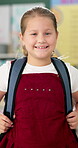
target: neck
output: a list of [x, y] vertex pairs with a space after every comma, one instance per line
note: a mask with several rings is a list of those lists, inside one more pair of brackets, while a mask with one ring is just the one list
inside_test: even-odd
[[51, 59], [49, 58], [45, 59], [47, 60], [43, 59], [36, 59], [28, 58], [28, 63], [34, 66], [45, 66], [51, 63]]

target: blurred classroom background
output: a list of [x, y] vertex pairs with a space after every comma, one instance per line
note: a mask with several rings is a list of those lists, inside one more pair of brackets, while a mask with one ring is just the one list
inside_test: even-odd
[[[59, 36], [56, 48], [56, 55], [62, 57], [65, 62], [69, 62], [70, 63], [74, 66], [78, 68], [78, 0], [3, 0], [1, 1], [0, 2], [0, 65], [1, 65], [7, 61], [5, 60], [10, 60], [21, 56], [22, 54], [22, 50], [20, 44], [19, 36], [20, 28], [20, 19], [23, 13], [34, 6], [41, 6], [49, 8], [52, 12], [53, 11], [57, 19], [58, 24], [58, 28]], [[1, 109], [2, 111], [2, 106]]]
[[69, 62], [74, 66], [78, 67], [78, 27], [78, 0], [4, 0], [0, 1], [0, 65], [4, 63], [7, 60], [15, 58], [22, 55], [19, 37], [20, 27], [20, 19], [23, 13], [34, 6], [41, 6], [46, 7], [53, 11], [57, 19], [58, 25], [59, 36], [58, 41], [56, 48], [56, 55], [58, 56], [62, 56], [63, 60], [67, 62]]

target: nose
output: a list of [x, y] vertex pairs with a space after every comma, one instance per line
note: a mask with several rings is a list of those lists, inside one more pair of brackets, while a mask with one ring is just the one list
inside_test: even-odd
[[45, 38], [43, 34], [39, 34], [37, 39], [38, 43], [45, 43], [46, 42]]

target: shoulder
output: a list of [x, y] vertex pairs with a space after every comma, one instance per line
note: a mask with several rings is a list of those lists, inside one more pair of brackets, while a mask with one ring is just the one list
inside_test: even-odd
[[7, 61], [7, 62], [0, 66], [0, 73], [2, 73], [4, 71], [9, 71], [11, 66], [11, 61]]
[[77, 73], [78, 75], [78, 69], [73, 66], [69, 63], [65, 63], [67, 67], [70, 74], [70, 75], [75, 74]]
[[0, 66], [0, 90], [6, 92], [7, 91], [7, 87], [9, 75], [9, 73], [11, 65], [11, 61], [7, 61], [7, 62]]
[[77, 80], [78, 82], [78, 69], [73, 66], [69, 63], [65, 63], [69, 72], [69, 73], [71, 80]]
[[66, 63], [65, 63], [68, 69], [70, 77], [71, 82], [71, 86], [72, 92], [74, 92], [78, 91], [78, 69], [71, 65], [72, 64]]

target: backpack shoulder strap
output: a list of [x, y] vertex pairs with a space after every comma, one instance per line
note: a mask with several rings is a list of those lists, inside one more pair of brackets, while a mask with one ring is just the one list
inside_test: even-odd
[[[53, 56], [52, 61], [58, 73], [61, 78], [64, 89], [65, 95], [65, 101], [66, 111], [66, 115], [70, 113], [71, 111], [72, 113], [73, 108], [72, 104], [72, 100], [71, 87], [70, 78], [68, 70], [66, 64], [61, 60], [57, 58], [54, 58]], [[76, 134], [76, 130], [74, 129], [73, 128], [72, 132], [74, 135], [78, 143], [78, 136]]]
[[61, 60], [57, 58], [52, 57], [54, 58], [52, 58], [52, 63], [53, 63], [58, 73], [61, 78], [64, 89], [65, 95], [65, 100], [66, 114], [70, 113], [72, 110], [72, 98], [71, 89], [70, 78], [68, 70], [66, 64]]
[[[8, 86], [7, 95], [6, 93], [5, 100], [4, 113], [8, 118], [9, 116], [9, 119], [13, 120], [14, 108], [14, 103], [15, 93], [18, 85], [19, 79], [20, 81], [21, 74], [26, 64], [27, 60], [27, 58], [26, 57], [22, 57], [24, 58], [17, 59], [13, 61], [11, 67], [9, 75]], [[1, 133], [0, 136], [0, 142], [2, 140], [6, 133]]]
[[26, 57], [21, 58], [16, 60], [15, 61], [12, 65], [10, 73], [8, 85], [8, 89], [6, 98], [5, 103], [4, 114], [10, 118], [12, 121], [13, 119], [14, 105], [14, 101], [13, 103], [15, 96], [15, 94], [19, 80], [20, 80], [21, 74], [23, 70], [27, 60]]

